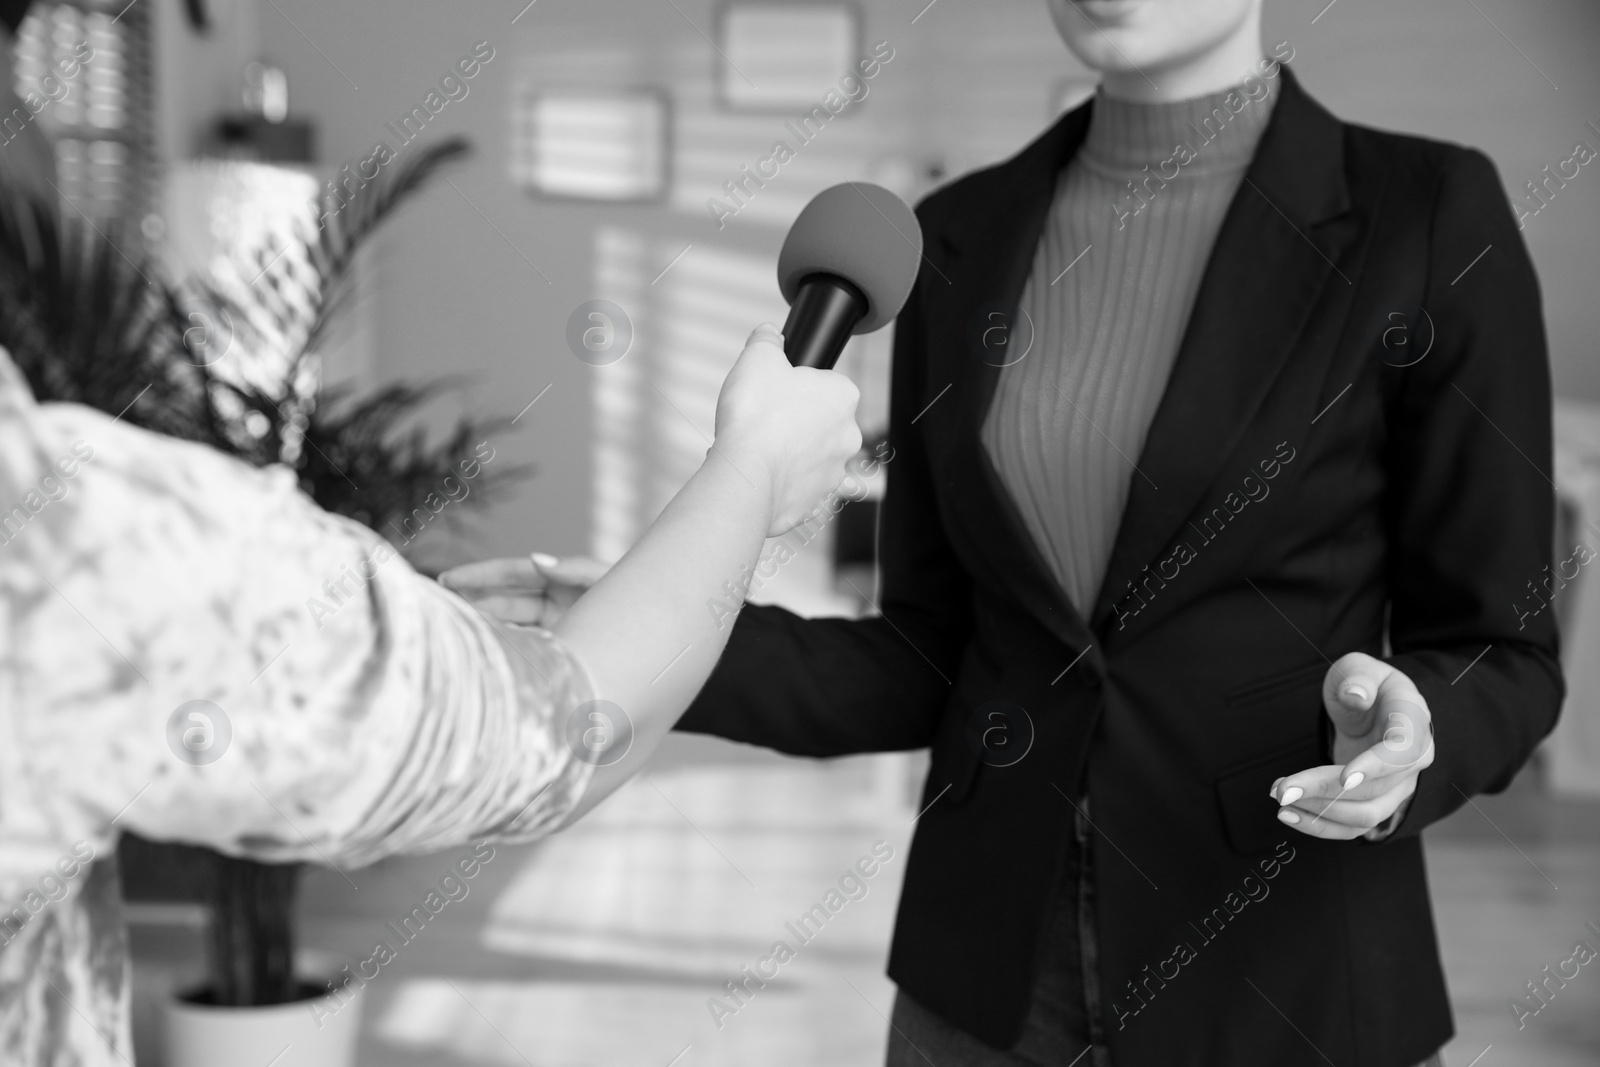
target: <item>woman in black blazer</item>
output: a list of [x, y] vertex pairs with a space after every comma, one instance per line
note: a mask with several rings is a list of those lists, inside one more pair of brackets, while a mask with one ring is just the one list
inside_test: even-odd
[[[921, 203], [926, 265], [896, 327], [888, 472], [878, 545], [883, 578], [875, 618], [805, 620], [776, 607], [745, 606], [721, 663], [679, 727], [814, 757], [932, 746], [931, 757], [888, 969], [901, 990], [889, 1060], [939, 1064], [1110, 1063], [1125, 1067], [1409, 1066], [1430, 1059], [1453, 1033], [1418, 834], [1478, 793], [1504, 788], [1554, 723], [1563, 691], [1553, 617], [1528, 598], [1552, 562], [1551, 396], [1537, 281], [1492, 164], [1477, 150], [1345, 124], [1320, 107], [1286, 70], [1260, 68], [1259, 0], [1050, 2], [1070, 48], [1106, 75], [1100, 98], [1068, 114], [1010, 161], [956, 180]], [[1193, 97], [1236, 84], [1248, 67], [1276, 82], [1273, 108], [1216, 232], [1165, 385], [1136, 455], [1098, 591], [1077, 610], [983, 443], [985, 419], [1012, 357], [996, 358], [989, 325], [1030, 330], [1020, 311], [1060, 186], [1101, 107], [1148, 84]], [[1168, 171], [1145, 192], [1176, 196], [1186, 180]], [[1126, 222], [1134, 199], [1106, 209]], [[1067, 358], [1042, 345], [1029, 359]]]
[[[1073, 958], [1081, 985], [1097, 988], [1092, 1034], [1119, 1067], [1331, 1063], [1407, 1067], [1433, 1054], [1453, 1033], [1417, 835], [1476, 793], [1504, 787], [1554, 723], [1562, 693], [1552, 612], [1530, 613], [1527, 594], [1552, 561], [1550, 386], [1537, 282], [1493, 166], [1478, 151], [1344, 124], [1320, 108], [1285, 69], [1273, 115], [1216, 238], [1167, 387], [1141, 451], [1106, 576], [1087, 619], [1065, 602], [979, 441], [984, 416], [1003, 370], [970, 343], [974, 313], [1017, 308], [1061, 172], [1084, 137], [1094, 104], [1070, 113], [1011, 161], [954, 182], [919, 206], [928, 261], [896, 329], [887, 492], [880, 526], [881, 614], [863, 621], [803, 620], [776, 607], [745, 607], [720, 666], [679, 727], [812, 756], [933, 746], [900, 908], [889, 973], [917, 1003], [994, 1050], [1014, 1049], [1031, 1010], [1076, 823], [1085, 822], [1091, 862], [1093, 974]], [[1358, 839], [1372, 824], [1332, 828], [1310, 796], [1338, 794], [1349, 757], [1333, 751], [1334, 693], [1374, 674], [1363, 653], [1415, 685], [1394, 764], [1433, 763], [1388, 777], [1415, 785], [1395, 828], [1379, 842]], [[1007, 766], [983, 741], [991, 725], [1034, 734], [1026, 757]], [[1316, 780], [1291, 827], [1279, 821], [1278, 805], [1294, 782]], [[1233, 514], [1251, 476], [1270, 492]], [[1234, 516], [1224, 530], [1204, 522], [1221, 504]]]

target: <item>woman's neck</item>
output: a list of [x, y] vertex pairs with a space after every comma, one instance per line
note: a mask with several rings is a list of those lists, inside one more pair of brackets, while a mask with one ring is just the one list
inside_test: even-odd
[[1184, 100], [1225, 90], [1241, 83], [1247, 75], [1255, 71], [1263, 56], [1259, 11], [1242, 21], [1233, 33], [1203, 52], [1177, 59], [1161, 68], [1125, 71], [1105, 71], [1101, 86], [1107, 96], [1131, 101], [1157, 103]]

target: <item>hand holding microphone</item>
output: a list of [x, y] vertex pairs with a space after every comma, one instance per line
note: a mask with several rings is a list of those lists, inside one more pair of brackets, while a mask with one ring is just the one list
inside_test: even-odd
[[[787, 237], [778, 261], [778, 287], [792, 307], [781, 336], [767, 323], [753, 332], [718, 397], [716, 445], [736, 467], [749, 467], [752, 485], [760, 474], [771, 496], [769, 534], [781, 533], [803, 521], [813, 503], [835, 487], [845, 462], [860, 445], [852, 417], [857, 391], [844, 377], [821, 373], [833, 368], [850, 336], [882, 328], [899, 313], [915, 281], [921, 261], [922, 235], [915, 214], [897, 195], [874, 184], [850, 182], [825, 189], [800, 212]], [[605, 571], [604, 565], [577, 556], [561, 559], [536, 553], [529, 557], [486, 561], [447, 571], [440, 580], [492, 616], [506, 621], [552, 626]]]
[[724, 383], [717, 404], [714, 450], [754, 485], [770, 495], [768, 536], [777, 536], [802, 522], [814, 504], [838, 484], [846, 463], [861, 447], [861, 435], [854, 418], [859, 391], [849, 378], [827, 370], [792, 365], [784, 358], [783, 339], [772, 324], [762, 324], [752, 333]]
[[772, 537], [802, 522], [813, 504], [838, 484], [844, 462], [859, 449], [861, 438], [852, 416], [859, 393], [848, 379], [829, 373], [851, 335], [876, 330], [896, 317], [915, 282], [921, 258], [921, 232], [914, 213], [896, 194], [869, 183], [843, 183], [825, 190], [806, 205], [792, 226], [778, 258], [778, 283], [792, 307], [781, 338], [768, 323], [756, 329], [726, 380], [717, 406], [717, 446], [760, 463], [772, 482]]

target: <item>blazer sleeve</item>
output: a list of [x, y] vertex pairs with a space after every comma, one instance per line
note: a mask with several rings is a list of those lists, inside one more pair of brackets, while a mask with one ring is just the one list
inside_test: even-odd
[[677, 728], [760, 745], [795, 755], [824, 756], [918, 748], [930, 743], [972, 625], [970, 579], [946, 539], [935, 496], [934, 478], [919, 427], [912, 424], [926, 400], [922, 384], [923, 340], [917, 289], [897, 319], [893, 356], [887, 489], [877, 535], [882, 590], [876, 615], [862, 620], [804, 619], [779, 607], [748, 605], [741, 610], [719, 665]]
[[1537, 279], [1492, 163], [1478, 151], [1455, 150], [1444, 169], [1434, 212], [1425, 307], [1435, 327], [1434, 348], [1421, 362], [1402, 370], [1389, 418], [1390, 662], [1413, 679], [1430, 707], [1436, 747], [1435, 762], [1419, 776], [1418, 787], [1392, 840], [1416, 834], [1478, 793], [1503, 790], [1555, 723], [1564, 691], [1551, 595], [1553, 515], [1551, 383]]

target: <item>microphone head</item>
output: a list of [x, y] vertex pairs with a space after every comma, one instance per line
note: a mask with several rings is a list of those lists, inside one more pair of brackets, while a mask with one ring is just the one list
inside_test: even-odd
[[792, 302], [803, 278], [818, 273], [832, 274], [851, 282], [865, 295], [869, 309], [851, 333], [864, 334], [884, 326], [898, 314], [908, 296], [918, 272], [923, 245], [921, 230], [913, 210], [893, 192], [872, 183], [848, 182], [828, 188], [812, 199], [800, 213], [789, 231], [778, 260], [778, 284], [785, 299]]

